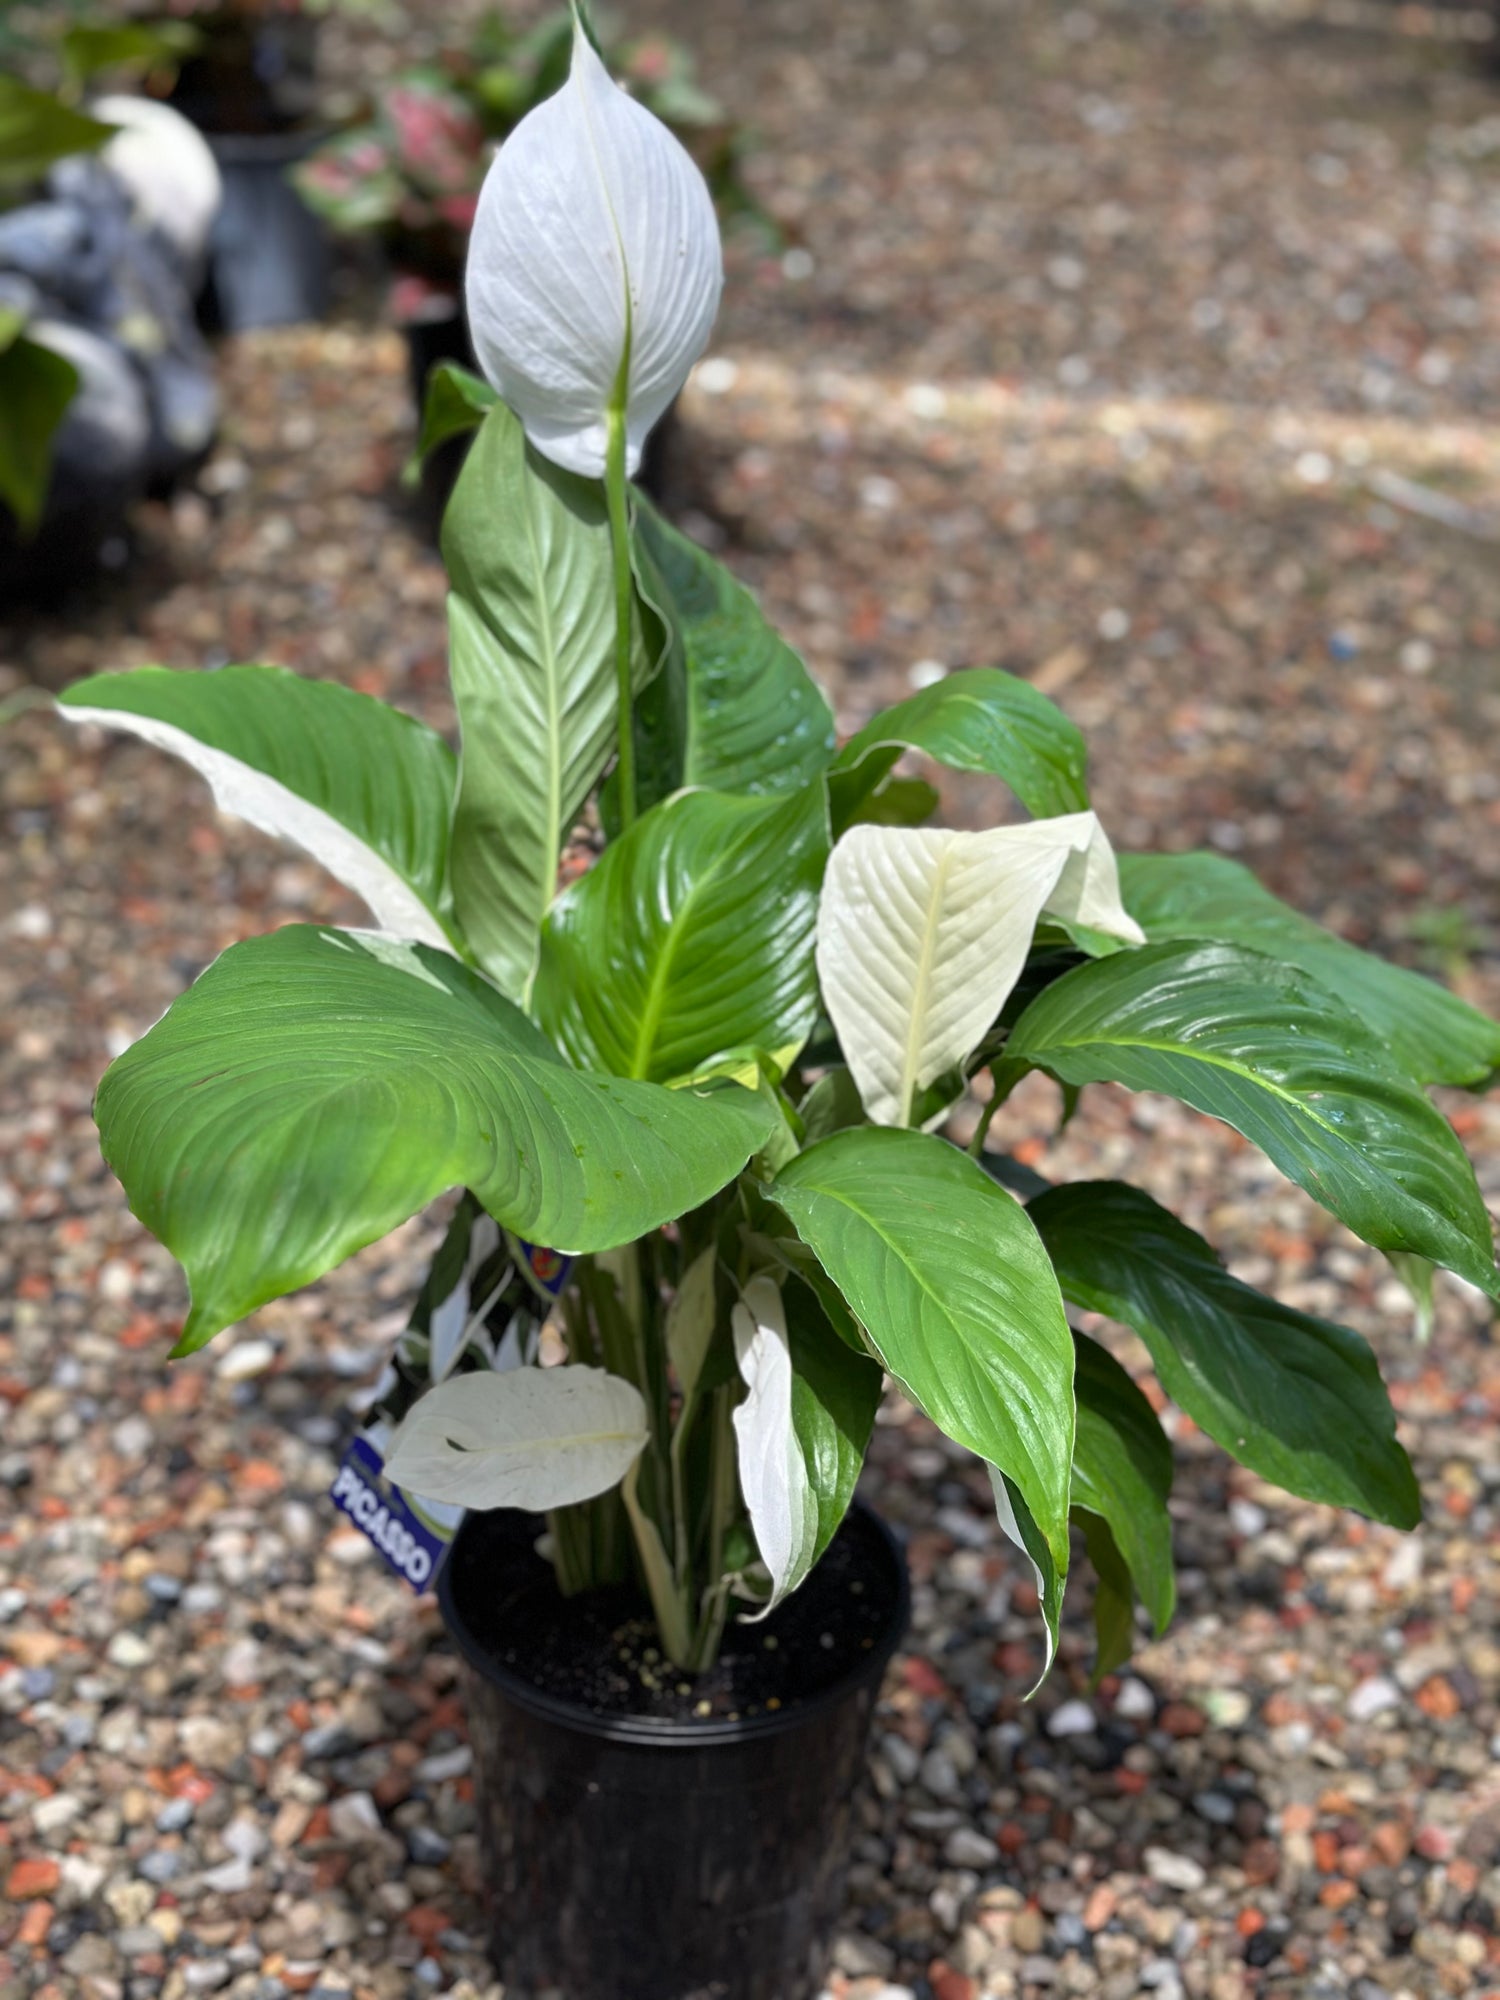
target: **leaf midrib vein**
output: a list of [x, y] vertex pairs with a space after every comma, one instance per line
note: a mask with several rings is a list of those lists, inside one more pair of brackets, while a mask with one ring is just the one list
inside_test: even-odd
[[909, 1126], [916, 1089], [920, 1041], [929, 1001], [937, 937], [947, 882], [955, 850], [951, 842], [939, 857], [925, 914], [911, 1004], [907, 1018], [901, 1073], [900, 1124]]
[[[533, 593], [544, 664], [543, 684], [547, 721], [547, 740], [544, 757], [546, 801], [543, 835], [545, 842], [543, 865], [534, 884], [538, 927], [545, 916], [556, 877], [557, 856], [561, 839], [560, 827], [562, 786], [561, 725], [558, 652], [550, 605], [545, 590], [533, 586]], [[543, 575], [543, 559], [534, 511], [529, 496], [522, 510], [534, 581]]]

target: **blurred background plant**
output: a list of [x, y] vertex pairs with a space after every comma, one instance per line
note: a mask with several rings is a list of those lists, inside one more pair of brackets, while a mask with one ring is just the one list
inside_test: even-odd
[[[456, 312], [468, 239], [483, 175], [493, 150], [531, 109], [555, 92], [567, 75], [571, 30], [569, 13], [560, 8], [530, 26], [519, 27], [498, 10], [485, 14], [466, 43], [449, 43], [424, 65], [400, 72], [378, 86], [354, 123], [318, 149], [295, 173], [307, 203], [341, 235], [375, 237], [392, 273], [391, 306], [400, 325], [447, 318]], [[600, 42], [612, 73], [676, 133], [706, 175], [723, 223], [743, 217], [774, 239], [774, 226], [747, 189], [739, 168], [749, 135], [697, 81], [693, 57], [680, 41], [661, 33], [622, 40], [607, 16], [599, 16]]]
[[[17, 5], [0, 12], [0, 86], [24, 83], [50, 92], [63, 106], [76, 106], [88, 90], [104, 85], [162, 94], [172, 87], [182, 62], [198, 45], [199, 36], [191, 21], [171, 18], [132, 18], [121, 10], [102, 9], [83, 0], [55, 0], [49, 6]], [[8, 135], [8, 120], [0, 118], [0, 145]]]
[[218, 201], [218, 178], [201, 138], [154, 97], [123, 94], [132, 88], [166, 91], [195, 44], [191, 25], [90, 18], [69, 6], [55, 13], [15, 8], [4, 19], [6, 70], [0, 76], [0, 577], [9, 585], [77, 574], [94, 548], [108, 541], [124, 507], [143, 492], [164, 488], [208, 447], [219, 415], [212, 370], [192, 318], [205, 241]]

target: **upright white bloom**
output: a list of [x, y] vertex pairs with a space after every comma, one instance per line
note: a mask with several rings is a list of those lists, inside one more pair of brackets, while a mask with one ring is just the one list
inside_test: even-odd
[[628, 472], [636, 471], [646, 435], [677, 394], [710, 335], [722, 286], [722, 254], [711, 196], [696, 165], [668, 128], [615, 84], [581, 29], [576, 26], [570, 75], [562, 89], [524, 118], [496, 156], [480, 196], [466, 272], [470, 332], [483, 371], [521, 420], [532, 445], [563, 468], [594, 477], [605, 470], [609, 410], [624, 376]]

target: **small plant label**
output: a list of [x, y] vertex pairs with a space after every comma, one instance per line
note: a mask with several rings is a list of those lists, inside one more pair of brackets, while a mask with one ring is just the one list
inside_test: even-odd
[[565, 1288], [573, 1270], [575, 1259], [568, 1254], [530, 1243], [512, 1235], [509, 1239], [519, 1270], [546, 1303], [554, 1303]]
[[462, 1509], [443, 1508], [444, 1521], [429, 1518], [385, 1473], [385, 1460], [368, 1437], [356, 1436], [349, 1446], [331, 1489], [331, 1498], [378, 1551], [388, 1566], [419, 1592], [432, 1588], [462, 1515]]

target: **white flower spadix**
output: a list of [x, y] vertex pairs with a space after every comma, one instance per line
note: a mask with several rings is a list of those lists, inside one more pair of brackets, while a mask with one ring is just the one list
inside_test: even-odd
[[636, 471], [646, 435], [677, 394], [709, 337], [722, 289], [722, 255], [712, 198], [697, 166], [667, 127], [614, 83], [581, 28], [576, 26], [569, 79], [555, 95], [526, 116], [502, 146], [484, 182], [471, 239], [466, 284], [470, 332], [483, 372], [517, 415], [534, 447], [559, 466], [590, 477], [604, 474], [611, 404], [623, 403], [627, 473]]

